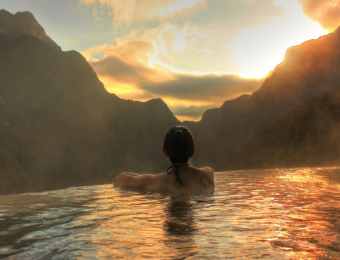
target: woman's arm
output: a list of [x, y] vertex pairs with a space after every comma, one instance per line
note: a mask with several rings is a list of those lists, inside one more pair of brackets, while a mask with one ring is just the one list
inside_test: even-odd
[[129, 188], [144, 189], [149, 189], [153, 183], [155, 178], [154, 179], [154, 175], [150, 174], [140, 175], [128, 173], [123, 173], [115, 178], [113, 182], [115, 187]]

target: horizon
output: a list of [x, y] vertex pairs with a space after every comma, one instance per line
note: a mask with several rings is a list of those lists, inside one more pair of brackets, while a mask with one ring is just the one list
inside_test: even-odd
[[[322, 36], [334, 31], [340, 23], [340, 18], [334, 18], [334, 13], [339, 7], [338, 1], [325, 1], [316, 5], [307, 0], [274, 1], [270, 0], [258, 1], [220, 1], [214, 2], [201, 0], [151, 1], [143, 5], [138, 3], [97, 0], [76, 0], [66, 3], [36, 0], [28, 1], [17, 0], [13, 1], [5, 0], [0, 4], [0, 8], [13, 13], [20, 11], [28, 11], [33, 14], [49, 36], [65, 51], [73, 49], [81, 53], [91, 65], [108, 91], [123, 99], [145, 101], [156, 98], [161, 98], [180, 121], [188, 120], [198, 121], [207, 109], [219, 107], [226, 101], [234, 99], [243, 94], [251, 94], [259, 88], [266, 77], [277, 65], [281, 63], [288, 48]], [[120, 12], [119, 7], [124, 8], [128, 12]], [[220, 10], [226, 10], [228, 17]]]

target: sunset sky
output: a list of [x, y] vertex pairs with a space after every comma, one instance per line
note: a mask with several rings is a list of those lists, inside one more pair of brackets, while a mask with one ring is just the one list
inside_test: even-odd
[[340, 0], [334, 0], [60, 0], [0, 0], [0, 9], [5, 9], [13, 13], [20, 11], [29, 11], [33, 13], [40, 24], [45, 28], [46, 32], [64, 51], [75, 50], [81, 52], [94, 69], [108, 91], [114, 93], [121, 98], [144, 101], [161, 97], [180, 120], [199, 120], [205, 110], [220, 106], [226, 101], [245, 93], [251, 93], [258, 89], [266, 76], [283, 58], [287, 48], [332, 32], [340, 25]]

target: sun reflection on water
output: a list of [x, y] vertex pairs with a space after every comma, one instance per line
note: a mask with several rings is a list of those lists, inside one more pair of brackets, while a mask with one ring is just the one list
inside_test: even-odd
[[221, 173], [216, 173], [216, 189], [214, 193], [202, 195], [169, 196], [156, 193], [116, 190], [111, 185], [71, 188], [64, 190], [32, 194], [0, 196], [0, 258], [17, 259], [70, 259], [74, 258], [85, 259], [145, 259], [149, 258], [164, 259], [222, 259], [229, 258], [252, 259], [340, 259], [340, 168], [307, 168], [305, 169], [285, 169], [238, 171]]

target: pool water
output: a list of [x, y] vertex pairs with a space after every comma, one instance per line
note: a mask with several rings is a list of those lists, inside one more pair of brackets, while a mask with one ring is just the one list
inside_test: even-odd
[[340, 168], [307, 168], [305, 169], [287, 169], [236, 171], [215, 173], [216, 188], [215, 192], [203, 195], [181, 195], [173, 196], [149, 192], [127, 191], [115, 189], [110, 185], [80, 187], [48, 192], [0, 196], [0, 258], [11, 259], [192, 259], [340, 259]]

